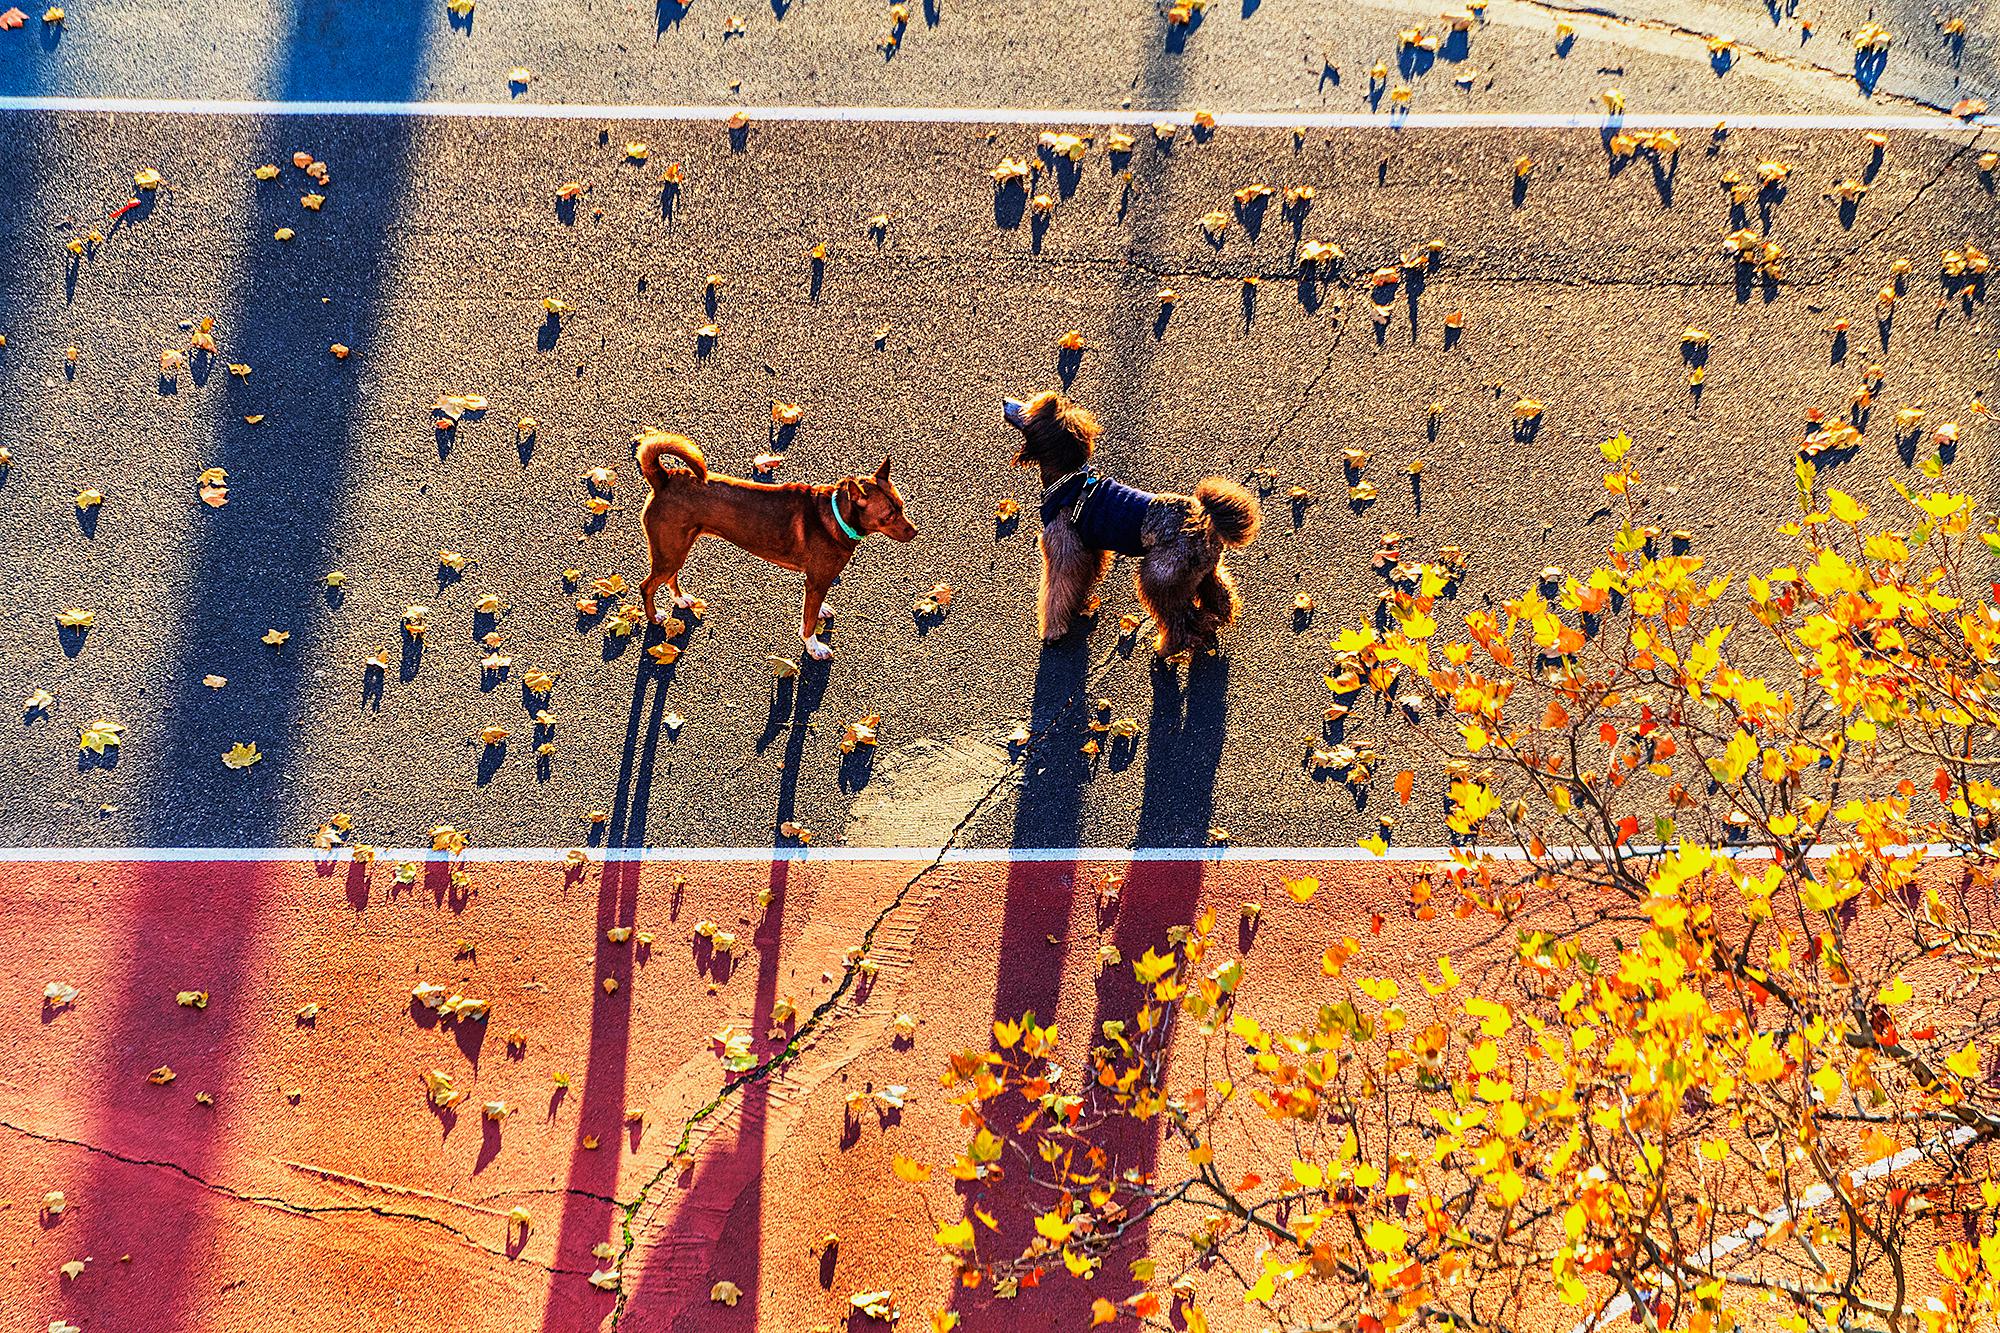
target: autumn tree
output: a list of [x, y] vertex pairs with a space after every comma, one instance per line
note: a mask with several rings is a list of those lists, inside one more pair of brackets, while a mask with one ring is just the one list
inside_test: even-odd
[[[1058, 1035], [1032, 1018], [996, 1025], [992, 1047], [958, 1054], [944, 1075], [970, 1136], [956, 1164], [968, 1212], [938, 1232], [967, 1286], [1138, 1277], [1140, 1291], [1095, 1301], [1093, 1320], [1333, 1330], [1598, 1327], [1967, 1330], [2000, 1326], [2000, 1188], [1989, 1147], [2000, 1134], [2000, 1088], [1991, 1054], [2000, 1020], [1993, 822], [2000, 805], [2000, 616], [1995, 519], [1968, 495], [1904, 490], [1896, 515], [1878, 515], [1798, 461], [1799, 516], [1777, 534], [1791, 562], [1744, 578], [1711, 567], [1683, 535], [1648, 526], [1623, 434], [1602, 446], [1622, 523], [1597, 566], [1576, 575], [1553, 569], [1492, 610], [1455, 602], [1456, 563], [1394, 560], [1383, 617], [1335, 637], [1328, 683], [1347, 714], [1421, 760], [1389, 781], [1410, 825], [1432, 794], [1457, 846], [1449, 863], [1383, 866], [1416, 912], [1495, 922], [1502, 958], [1473, 980], [1446, 958], [1418, 963], [1371, 948], [1370, 922], [1328, 945], [1318, 995], [1260, 994], [1247, 962], [1219, 943], [1213, 910], [1128, 965], [1145, 991], [1130, 1018], [1093, 1033], [1083, 1077], [1050, 1070]], [[1110, 1145], [1138, 1122], [1155, 1150], [1134, 1170]], [[1029, 1210], [1028, 1240], [990, 1223], [1001, 1206]], [[1348, 745], [1349, 781], [1369, 784], [1367, 746]], [[1125, 1243], [1144, 1222], [1147, 1255]]]

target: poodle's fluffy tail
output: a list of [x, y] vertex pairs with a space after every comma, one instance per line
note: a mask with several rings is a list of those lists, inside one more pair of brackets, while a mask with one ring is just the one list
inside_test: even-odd
[[1241, 547], [1249, 543], [1258, 531], [1260, 519], [1255, 497], [1242, 486], [1217, 475], [1202, 480], [1196, 487], [1194, 497], [1218, 538], [1228, 547]]
[[668, 483], [667, 457], [677, 460], [689, 470], [697, 483], [706, 483], [708, 474], [702, 450], [686, 437], [662, 431], [649, 431], [637, 438], [637, 459], [641, 473], [654, 490], [662, 490]]

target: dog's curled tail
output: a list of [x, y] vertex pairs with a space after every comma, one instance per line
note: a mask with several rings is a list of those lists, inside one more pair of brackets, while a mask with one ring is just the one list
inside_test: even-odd
[[1228, 547], [1240, 547], [1248, 544], [1258, 532], [1260, 520], [1256, 498], [1241, 485], [1218, 476], [1210, 476], [1200, 481], [1195, 490], [1195, 499], [1219, 539]]
[[708, 473], [702, 451], [689, 438], [663, 431], [649, 431], [638, 437], [636, 453], [640, 471], [654, 490], [664, 489], [668, 480], [668, 469], [665, 458], [670, 457], [679, 461], [691, 472], [698, 483], [706, 483]]

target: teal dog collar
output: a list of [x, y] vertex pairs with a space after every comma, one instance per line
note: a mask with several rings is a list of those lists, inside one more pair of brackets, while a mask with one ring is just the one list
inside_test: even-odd
[[865, 541], [866, 534], [856, 530], [843, 518], [838, 502], [839, 491], [837, 489], [829, 493], [830, 510], [840, 530], [851, 540], [860, 543]]

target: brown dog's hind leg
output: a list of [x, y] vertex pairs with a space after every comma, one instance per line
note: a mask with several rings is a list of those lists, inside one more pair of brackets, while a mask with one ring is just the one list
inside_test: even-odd
[[692, 601], [681, 593], [679, 576], [698, 533], [692, 529], [657, 531], [648, 527], [650, 565], [649, 574], [641, 583], [641, 594], [648, 623], [662, 624], [667, 618], [658, 612], [655, 605], [656, 590], [664, 582], [674, 596], [676, 606], [684, 607]]

